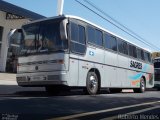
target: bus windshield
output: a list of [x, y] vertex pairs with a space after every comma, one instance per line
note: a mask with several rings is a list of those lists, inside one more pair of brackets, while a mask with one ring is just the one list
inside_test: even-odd
[[22, 28], [24, 33], [24, 40], [22, 40], [21, 47], [20, 55], [24, 55], [40, 53], [51, 52], [59, 51], [63, 51], [67, 49], [67, 40], [61, 40], [60, 33], [60, 21], [50, 20], [46, 20], [48, 21], [43, 21], [30, 24], [26, 25], [25, 24]]

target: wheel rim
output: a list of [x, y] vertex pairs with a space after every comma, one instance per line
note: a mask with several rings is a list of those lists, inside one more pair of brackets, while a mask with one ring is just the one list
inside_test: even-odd
[[142, 91], [145, 91], [145, 84], [143, 79], [141, 82], [141, 87]]
[[98, 84], [97, 80], [95, 76], [91, 75], [89, 78], [89, 89], [93, 91], [97, 89], [97, 84]]

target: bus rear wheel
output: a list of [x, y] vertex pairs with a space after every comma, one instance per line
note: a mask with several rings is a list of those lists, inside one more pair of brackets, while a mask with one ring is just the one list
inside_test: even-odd
[[140, 88], [135, 88], [134, 91], [136, 93], [144, 93], [146, 89], [146, 86], [144, 78], [141, 78], [140, 81]]
[[86, 90], [87, 94], [93, 95], [97, 94], [97, 93], [99, 89], [99, 83], [98, 78], [95, 72], [89, 72], [87, 76], [86, 84], [86, 88], [87, 92]]

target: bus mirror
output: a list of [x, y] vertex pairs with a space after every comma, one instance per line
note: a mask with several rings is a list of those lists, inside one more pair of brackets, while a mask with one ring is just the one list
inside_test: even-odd
[[61, 40], [67, 40], [68, 39], [67, 32], [67, 26], [68, 20], [66, 19], [64, 20], [60, 23], [60, 32]]

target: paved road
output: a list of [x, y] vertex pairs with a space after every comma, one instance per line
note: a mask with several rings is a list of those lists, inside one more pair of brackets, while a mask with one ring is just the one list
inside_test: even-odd
[[148, 91], [143, 94], [137, 93], [126, 93], [106, 94], [105, 91], [98, 95], [92, 96], [84, 95], [82, 91], [78, 91], [64, 92], [57, 96], [49, 96], [44, 90], [44, 88], [23, 88], [16, 85], [0, 85], [0, 118], [4, 120], [8, 119], [27, 119], [25, 120], [32, 119], [36, 120], [47, 119], [77, 119], [82, 119], [86, 120], [91, 119], [130, 119], [134, 119], [147, 117], [151, 117], [155, 119], [160, 119], [160, 95], [159, 91]]

